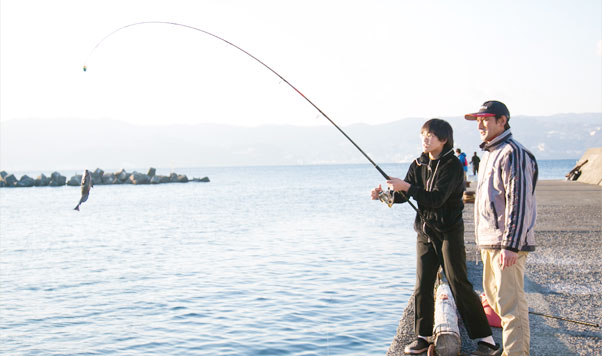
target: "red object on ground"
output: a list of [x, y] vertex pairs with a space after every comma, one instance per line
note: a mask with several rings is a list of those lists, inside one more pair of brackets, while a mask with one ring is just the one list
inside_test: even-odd
[[501, 319], [499, 316], [492, 308], [489, 304], [485, 295], [485, 293], [482, 293], [480, 297], [481, 297], [482, 306], [483, 306], [488, 322], [490, 326], [495, 327], [501, 328]]

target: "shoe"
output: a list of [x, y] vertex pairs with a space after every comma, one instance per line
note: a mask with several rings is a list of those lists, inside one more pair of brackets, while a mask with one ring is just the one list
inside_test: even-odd
[[405, 346], [404, 351], [405, 354], [409, 354], [416, 355], [421, 354], [427, 351], [430, 344], [429, 342], [422, 338], [417, 338], [416, 340], [409, 344]]
[[473, 351], [470, 355], [473, 356], [498, 356], [502, 355], [503, 350], [501, 346], [497, 344], [496, 345], [492, 345], [488, 343], [480, 341], [477, 345], [477, 349]]

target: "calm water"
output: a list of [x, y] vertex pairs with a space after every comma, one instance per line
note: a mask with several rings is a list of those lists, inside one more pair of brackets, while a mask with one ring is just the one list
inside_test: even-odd
[[[210, 176], [211, 183], [168, 184], [153, 186], [96, 186], [79, 213], [72, 210], [79, 199], [79, 187], [0, 189], [0, 329], [0, 355], [385, 355], [414, 284], [414, 233], [411, 226], [414, 213], [407, 205], [390, 208], [369, 199], [369, 190], [384, 180], [370, 165], [319, 166], [176, 169], [191, 176]], [[575, 160], [541, 161], [542, 179], [561, 179], [574, 166]], [[403, 176], [408, 165], [382, 165], [391, 176]]]

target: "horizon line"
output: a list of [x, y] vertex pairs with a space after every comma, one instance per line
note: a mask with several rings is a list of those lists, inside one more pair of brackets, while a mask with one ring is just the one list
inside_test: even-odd
[[[153, 122], [146, 123], [132, 122], [126, 119], [104, 118], [87, 118], [65, 117], [49, 117], [45, 118], [35, 117], [23, 117], [21, 118], [0, 119], [0, 124], [4, 124], [19, 121], [85, 121], [110, 121], [127, 124], [133, 126], [151, 126], [155, 127], [176, 126], [198, 126], [202, 125], [223, 126], [245, 128], [256, 128], [268, 126], [314, 127], [330, 126], [330, 123], [326, 121], [320, 124], [310, 124], [306, 125], [298, 124], [276, 123], [264, 123], [253, 125], [247, 125], [211, 122], [187, 123], [151, 123]], [[454, 119], [463, 118], [463, 115], [449, 116], [439, 115], [441, 116], [426, 117], [410, 116], [390, 121], [379, 123], [358, 122], [339, 125], [342, 126], [365, 125], [372, 126], [385, 125], [405, 120], [413, 120], [418, 119], [427, 120], [431, 118]], [[602, 111], [600, 112], [566, 112], [553, 114], [533, 115], [529, 115], [517, 114], [510, 117], [514, 118], [520, 117], [527, 118], [535, 118], [552, 117], [566, 115], [600, 115], [602, 118]]]

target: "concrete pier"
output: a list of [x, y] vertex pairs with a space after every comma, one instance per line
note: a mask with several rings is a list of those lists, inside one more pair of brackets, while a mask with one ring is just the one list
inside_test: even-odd
[[570, 178], [577, 178], [569, 180], [576, 180], [583, 183], [587, 183], [591, 184], [602, 185], [602, 148], [592, 148], [588, 149], [577, 163], [576, 165], [577, 175]]
[[[525, 278], [525, 285], [530, 311], [595, 324], [602, 324], [602, 186], [574, 181], [538, 181], [536, 190], [538, 210], [536, 229], [537, 250], [528, 255]], [[531, 344], [531, 355], [602, 355], [602, 328], [583, 325], [538, 315], [530, 314]], [[468, 272], [469, 278], [478, 294], [482, 293], [482, 263], [476, 264], [478, 257], [474, 237], [473, 204], [466, 204], [464, 212]], [[412, 296], [400, 320], [397, 332], [386, 356], [404, 356], [403, 347], [414, 339], [414, 306]], [[469, 354], [477, 345], [468, 338], [465, 328], [461, 324], [462, 354]], [[493, 328], [495, 342], [502, 343], [501, 329]]]

